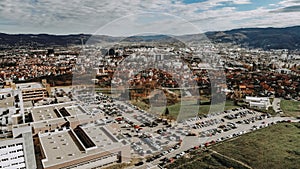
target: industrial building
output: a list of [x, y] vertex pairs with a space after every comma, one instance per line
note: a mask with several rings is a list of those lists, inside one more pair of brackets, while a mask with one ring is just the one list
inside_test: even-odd
[[55, 132], [41, 133], [38, 134], [40, 148], [42, 153], [41, 161], [44, 169], [73, 169], [71, 168], [82, 169], [100, 167], [109, 164], [117, 162], [129, 162], [131, 158], [130, 151], [130, 144], [126, 141], [121, 139], [121, 140], [116, 137], [115, 133], [111, 132], [112, 128], [108, 125], [89, 124], [85, 126], [79, 126], [74, 129], [66, 128], [61, 129], [63, 130], [56, 130]]

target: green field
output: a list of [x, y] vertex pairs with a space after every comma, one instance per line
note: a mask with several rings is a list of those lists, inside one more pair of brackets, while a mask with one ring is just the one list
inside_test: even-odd
[[281, 123], [262, 129], [256, 131], [242, 136], [235, 139], [219, 143], [211, 147], [208, 151], [204, 152], [200, 150], [191, 153], [190, 158], [180, 158], [173, 163], [168, 165], [167, 168], [174, 169], [199, 169], [197, 168], [206, 169], [236, 168], [240, 169], [244, 168], [263, 169], [300, 169], [300, 123]]
[[290, 116], [295, 117], [300, 116], [300, 103], [299, 101], [283, 100], [282, 100], [280, 104], [282, 110], [286, 116]]
[[137, 100], [131, 100], [130, 103], [140, 108], [140, 109], [147, 110], [149, 109], [149, 105], [144, 102]]
[[266, 169], [270, 168], [275, 169], [280, 169], [284, 168], [289, 169], [300, 169], [300, 123], [282, 123], [276, 125], [253, 132], [238, 138], [234, 140], [225, 142], [214, 147], [212, 149], [222, 154], [242, 162], [254, 168], [261, 169]]
[[[184, 116], [194, 116], [197, 111], [199, 115], [202, 115], [214, 112], [219, 112], [225, 110], [229, 110], [235, 108], [237, 108], [238, 107], [234, 105], [233, 101], [226, 101], [225, 104], [226, 105], [222, 104], [208, 105], [210, 104], [204, 105], [197, 105], [197, 101], [182, 101], [182, 103], [180, 103], [180, 102], [173, 105], [168, 106], [168, 107], [170, 114], [171, 117], [176, 118], [180, 110], [182, 113], [179, 115]], [[157, 113], [161, 113], [164, 112], [164, 108], [160, 107], [156, 107], [151, 109], [151, 112]]]

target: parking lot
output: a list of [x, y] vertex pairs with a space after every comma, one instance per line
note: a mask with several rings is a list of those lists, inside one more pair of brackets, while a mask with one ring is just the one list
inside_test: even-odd
[[[246, 116], [239, 117], [231, 119], [225, 119], [223, 123], [228, 123], [231, 129], [226, 131], [207, 136], [204, 137], [200, 135], [194, 136], [188, 136], [184, 137], [181, 146], [177, 149], [164, 155], [163, 154], [154, 159], [151, 163], [153, 167], [157, 165], [163, 166], [179, 158], [189, 152], [199, 148], [206, 148], [212, 145], [222, 141], [234, 138], [246, 133], [275, 124], [282, 121], [292, 121], [288, 118], [276, 117], [272, 117], [268, 115], [257, 112], [250, 111], [250, 113], [248, 109], [237, 109], [239, 110], [228, 111], [230, 112], [219, 113], [206, 118], [216, 118], [216, 116], [224, 117], [227, 114], [235, 114], [239, 113], [244, 114], [241, 112], [247, 112]], [[214, 124], [216, 125], [206, 126], [209, 127], [208, 131], [218, 128], [222, 124]], [[141, 169], [143, 168], [147, 168], [146, 164], [137, 168]], [[188, 122], [197, 122], [197, 119], [192, 119]], [[205, 117], [200, 120], [207, 120]], [[296, 118], [291, 122], [295, 122]], [[232, 127], [234, 123], [236, 127]], [[183, 124], [181, 125], [187, 125], [187, 123]], [[149, 163], [148, 166], [149, 169]]]
[[161, 119], [156, 116], [139, 109], [133, 105], [118, 101], [114, 101], [113, 104], [115, 104], [113, 111], [117, 112], [121, 112], [120, 114], [116, 113], [111, 113], [111, 111], [105, 111], [108, 109], [104, 107], [101, 109], [105, 112], [110, 112], [106, 114], [115, 118], [115, 122], [119, 123], [122, 133], [125, 137], [131, 144], [132, 151], [132, 155], [138, 157], [146, 157], [151, 156], [154, 154], [161, 154], [159, 153], [167, 154], [168, 151], [172, 151], [171, 147], [176, 147], [182, 138], [187, 133], [184, 133], [180, 130], [175, 131], [175, 127], [170, 127], [169, 123], [165, 119]]
[[106, 117], [106, 121], [119, 124], [120, 132], [123, 136], [130, 144], [132, 149], [131, 151], [132, 157], [142, 158], [144, 159], [131, 168], [157, 168], [158, 165], [163, 166], [185, 155], [189, 152], [199, 148], [205, 148], [216, 143], [239, 136], [258, 129], [274, 124], [284, 118], [280, 117], [271, 117], [271, 115], [244, 108], [237, 108], [230, 110], [224, 111], [187, 119], [178, 123], [171, 124], [167, 119], [162, 119], [157, 116], [140, 109], [135, 106], [128, 103], [114, 100], [113, 99], [103, 95], [99, 95], [93, 102], [101, 102], [101, 106], [97, 107], [97, 112], [103, 113]]

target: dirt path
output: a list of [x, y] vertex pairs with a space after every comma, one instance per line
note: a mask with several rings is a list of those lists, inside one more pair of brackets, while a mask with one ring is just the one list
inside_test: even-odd
[[220, 153], [213, 150], [210, 151], [212, 152], [219, 155], [223, 157], [231, 160], [236, 162], [245, 167], [249, 169], [253, 169], [253, 168], [246, 164], [240, 161], [235, 159], [222, 154], [220, 154]]

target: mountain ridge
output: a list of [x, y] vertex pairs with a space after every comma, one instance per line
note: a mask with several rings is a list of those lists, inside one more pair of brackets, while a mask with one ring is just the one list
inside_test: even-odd
[[78, 34], [60, 35], [44, 34], [46, 33], [36, 34], [12, 34], [0, 33], [0, 49], [14, 48], [19, 47], [31, 47], [36, 48], [43, 47], [64, 46], [75, 45], [79, 45], [88, 41], [89, 43], [106, 42], [117, 42], [121, 41], [132, 42], [168, 42], [179, 41], [175, 38], [181, 39], [185, 39], [185, 41], [195, 41], [202, 37], [204, 38], [206, 37], [213, 42], [220, 43], [228, 42], [250, 48], [261, 48], [266, 50], [273, 49], [281, 49], [300, 50], [300, 26], [291, 26], [293, 27], [277, 28], [270, 27], [264, 28], [244, 28], [234, 29], [226, 31], [213, 31], [207, 32], [203, 34], [194, 34], [174, 36], [171, 37], [167, 35], [149, 35], [141, 36], [121, 37], [116, 37], [105, 35]]

